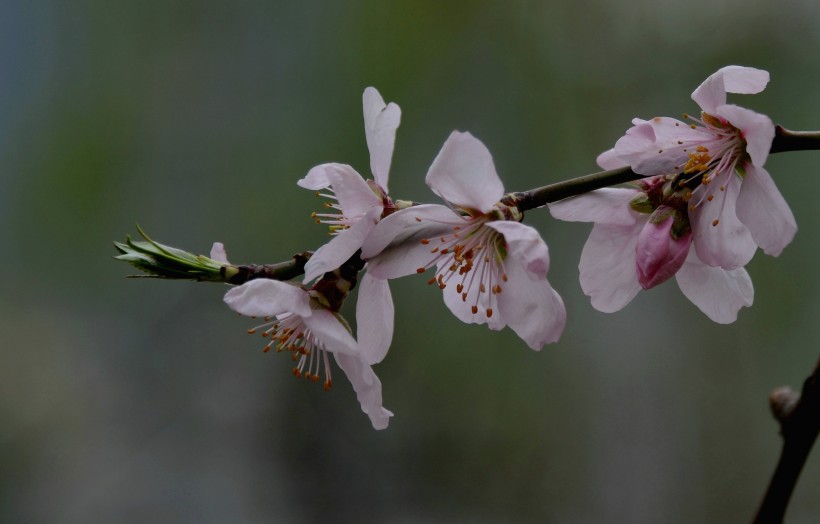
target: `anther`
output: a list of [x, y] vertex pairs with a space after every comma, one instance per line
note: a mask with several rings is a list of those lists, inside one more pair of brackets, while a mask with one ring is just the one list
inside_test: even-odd
[[415, 219], [417, 222], [421, 222], [423, 220], [419, 217], [415, 217]]
[[493, 313], [493, 309], [491, 308], [487, 308], [486, 312], [486, 316], [489, 318], [492, 317]]
[[712, 225], [713, 227], [718, 225], [719, 223], [719, 219], [715, 219], [712, 223]]
[[471, 309], [473, 314], [477, 314], [478, 310], [477, 306], [473, 305]]
[[707, 196], [707, 200], [711, 202], [713, 200], [714, 196], [714, 195], [711, 194]]
[[420, 267], [416, 269], [416, 272], [420, 274], [425, 272], [426, 270], [426, 268], [422, 267]]
[[433, 277], [427, 281], [427, 284], [430, 285], [436, 282], [436, 277]]
[[421, 239], [420, 242], [425, 245], [429, 244], [429, 239]]
[[463, 289], [463, 285], [458, 283], [456, 287], [457, 293], [462, 293]]

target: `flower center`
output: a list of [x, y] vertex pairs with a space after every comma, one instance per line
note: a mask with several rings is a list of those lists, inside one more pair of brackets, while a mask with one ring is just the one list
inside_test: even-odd
[[293, 371], [295, 377], [315, 382], [320, 381], [320, 375], [324, 376], [323, 386], [326, 391], [330, 389], [332, 385], [330, 366], [327, 352], [320, 347], [320, 343], [313, 335], [304, 323], [301, 317], [292, 313], [286, 313], [275, 319], [268, 317], [264, 319], [265, 323], [248, 330], [248, 334], [254, 334], [261, 330], [261, 337], [271, 339], [262, 349], [266, 353], [275, 348], [276, 352], [289, 351], [295, 364]]
[[488, 318], [492, 317], [497, 295], [503, 291], [503, 283], [507, 281], [507, 276], [504, 270], [504, 260], [506, 256], [506, 244], [502, 235], [494, 229], [486, 226], [492, 215], [482, 215], [466, 218], [462, 224], [453, 224], [451, 233], [435, 238], [423, 238], [420, 242], [429, 247], [432, 257], [426, 265], [417, 269], [417, 273], [423, 273], [432, 266], [436, 266], [435, 276], [428, 280], [428, 284], [437, 284], [442, 291], [449, 285], [453, 286], [464, 302], [471, 301], [471, 313], [477, 314], [480, 306]]
[[694, 188], [689, 205], [690, 212], [708, 205], [711, 209], [716, 206], [712, 203], [718, 196], [718, 202], [711, 225], [715, 228], [720, 222], [724, 207], [726, 190], [732, 184], [740, 181], [739, 177], [744, 163], [748, 158], [745, 141], [740, 130], [718, 117], [702, 112], [700, 120], [689, 115], [683, 115], [694, 122], [689, 126], [707, 133], [713, 138], [700, 142], [693, 150], [690, 146], [682, 150], [689, 158], [682, 167], [683, 176], [680, 183]]

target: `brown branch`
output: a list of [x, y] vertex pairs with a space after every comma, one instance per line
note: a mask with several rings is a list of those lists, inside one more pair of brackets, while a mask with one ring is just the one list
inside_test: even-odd
[[783, 438], [783, 445], [779, 461], [771, 479], [766, 493], [754, 519], [753, 524], [777, 524], [782, 523], [787, 506], [799, 476], [820, 430], [820, 359], [811, 375], [807, 378], [800, 394], [785, 386], [775, 389], [770, 396], [770, 403], [773, 414], [780, 424], [780, 432]]

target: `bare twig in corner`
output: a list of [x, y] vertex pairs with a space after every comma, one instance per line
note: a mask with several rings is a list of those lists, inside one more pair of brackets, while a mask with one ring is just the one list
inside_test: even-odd
[[802, 393], [798, 393], [788, 387], [777, 388], [770, 394], [770, 403], [773, 414], [780, 424], [783, 446], [779, 461], [753, 523], [758, 524], [773, 524], [782, 523], [788, 503], [802, 469], [820, 430], [820, 360], [812, 373], [804, 382]]

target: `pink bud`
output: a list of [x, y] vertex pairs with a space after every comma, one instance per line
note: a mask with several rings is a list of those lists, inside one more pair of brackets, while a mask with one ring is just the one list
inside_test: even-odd
[[636, 266], [639, 283], [645, 289], [649, 289], [669, 279], [680, 269], [687, 257], [692, 239], [691, 229], [675, 240], [672, 235], [672, 228], [674, 221], [674, 213], [672, 213], [664, 220], [655, 224], [651, 219], [641, 230], [636, 247]]

